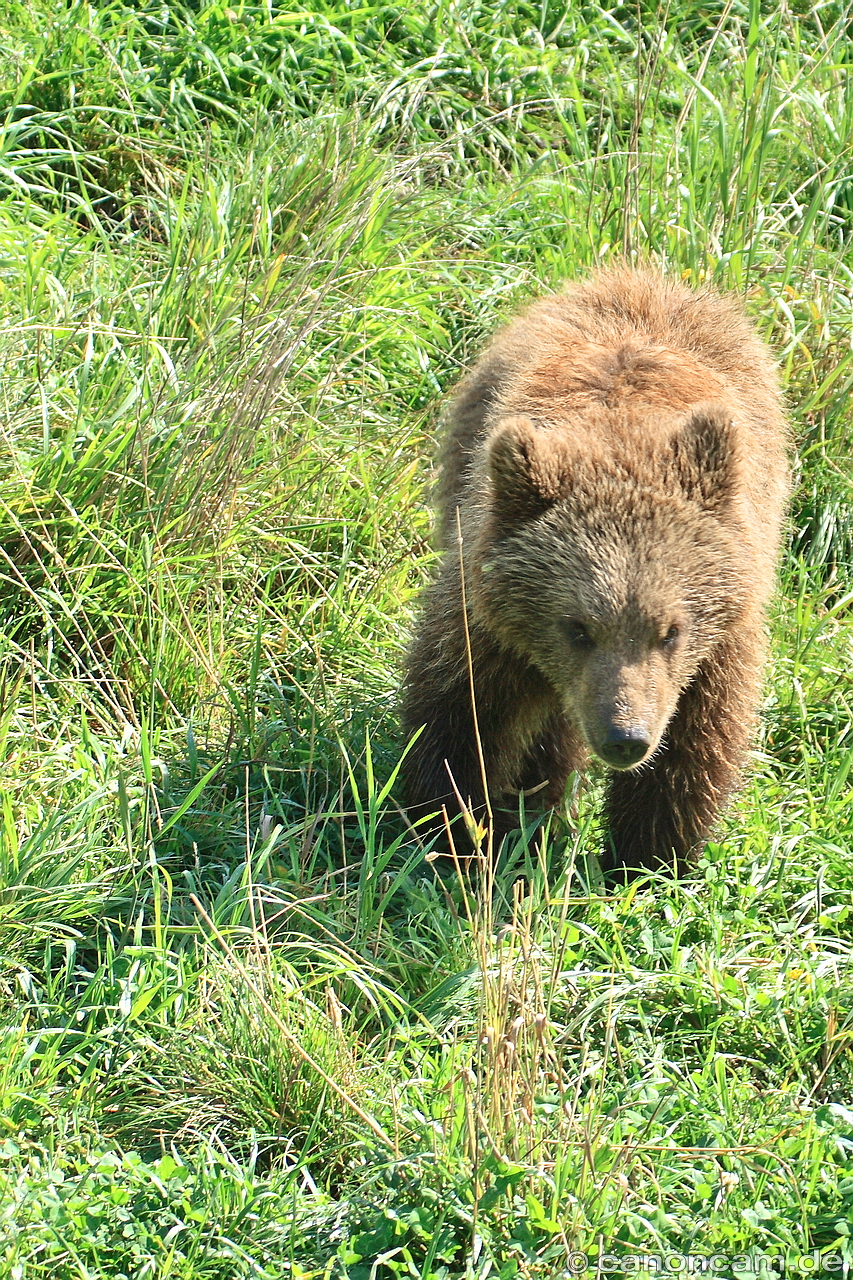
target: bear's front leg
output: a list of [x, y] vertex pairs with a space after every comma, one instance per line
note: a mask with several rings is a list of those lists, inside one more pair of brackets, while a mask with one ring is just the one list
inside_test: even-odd
[[449, 610], [447, 582], [433, 588], [418, 634], [410, 652], [403, 704], [403, 725], [410, 738], [420, 729], [402, 765], [406, 806], [412, 821], [445, 807], [451, 819], [460, 813], [460, 799], [480, 823], [491, 809], [496, 840], [518, 824], [517, 788], [521, 785], [540, 786], [551, 804], [557, 791], [561, 796], [568, 770], [555, 719], [556, 696], [551, 686], [537, 670], [506, 650], [485, 629], [472, 622], [467, 643], [462, 609]]
[[[483, 822], [491, 811], [495, 841], [518, 824], [518, 787], [542, 788], [535, 807], [541, 808], [545, 794], [552, 805], [555, 791], [562, 795], [567, 774], [564, 763], [551, 750], [536, 752], [536, 770], [527, 752], [541, 724], [548, 719], [542, 701], [544, 681], [535, 671], [524, 672], [499, 660], [487, 665], [481, 648], [474, 669], [474, 712], [472, 708], [471, 680], [466, 670], [460, 679], [408, 689], [405, 706], [406, 727], [410, 735], [421, 729], [403, 764], [406, 804], [412, 820], [445, 807], [451, 819], [460, 813], [460, 800], [478, 822]], [[559, 778], [550, 776], [558, 765]]]
[[689, 867], [711, 832], [719, 814], [739, 782], [755, 719], [763, 646], [763, 629], [759, 619], [754, 627], [735, 628], [705, 662], [683, 694], [660, 747], [647, 766], [612, 775], [605, 808], [608, 827], [601, 866], [616, 879], [629, 879], [642, 870], [664, 870], [681, 874]]

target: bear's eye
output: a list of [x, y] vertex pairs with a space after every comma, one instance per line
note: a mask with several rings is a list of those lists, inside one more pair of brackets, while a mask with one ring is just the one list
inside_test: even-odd
[[674, 647], [680, 636], [680, 627], [674, 623], [660, 642], [661, 646], [666, 649], [670, 649]]
[[583, 624], [573, 619], [563, 620], [562, 626], [564, 632], [573, 648], [580, 650], [586, 650], [594, 648], [594, 642]]

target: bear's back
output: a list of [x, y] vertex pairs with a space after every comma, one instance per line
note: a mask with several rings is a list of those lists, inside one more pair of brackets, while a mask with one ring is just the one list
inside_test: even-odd
[[472, 371], [462, 380], [451, 408], [442, 458], [438, 497], [445, 546], [455, 539], [456, 507], [473, 511], [482, 505], [480, 454], [493, 425], [504, 416], [523, 412], [552, 429], [600, 435], [634, 421], [634, 449], [653, 448], [668, 416], [673, 426], [691, 406], [708, 399], [728, 405], [746, 437], [742, 442], [748, 472], [743, 478], [748, 502], [758, 512], [757, 523], [764, 523], [768, 551], [776, 545], [786, 491], [786, 432], [774, 362], [739, 307], [712, 290], [694, 290], [648, 271], [618, 268], [602, 271], [560, 293], [535, 302], [496, 337]]

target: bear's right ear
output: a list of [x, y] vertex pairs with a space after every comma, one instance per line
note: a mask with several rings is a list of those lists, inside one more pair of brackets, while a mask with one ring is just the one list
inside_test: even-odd
[[502, 419], [488, 442], [488, 456], [489, 472], [492, 483], [492, 507], [499, 522], [506, 527], [515, 527], [542, 514], [564, 495], [565, 476], [559, 453], [546, 433], [537, 427], [528, 416], [519, 415]]
[[731, 412], [726, 406], [715, 402], [707, 402], [694, 406], [686, 422], [673, 438], [671, 462], [678, 482], [686, 496], [706, 510], [718, 516], [723, 515], [737, 489], [739, 466], [736, 429]]

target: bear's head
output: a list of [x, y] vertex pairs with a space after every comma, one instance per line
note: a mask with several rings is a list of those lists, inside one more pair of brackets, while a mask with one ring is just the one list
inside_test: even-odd
[[627, 421], [606, 436], [574, 434], [563, 426], [539, 425], [524, 416], [500, 420], [487, 443], [487, 514], [474, 558], [472, 591], [479, 620], [505, 645], [536, 666], [558, 693], [566, 711], [596, 755], [613, 769], [635, 768], [651, 758], [661, 742], [681, 694], [749, 603], [749, 558], [740, 511], [740, 470], [737, 433], [726, 406], [711, 403], [695, 406], [684, 418], [653, 429]]

